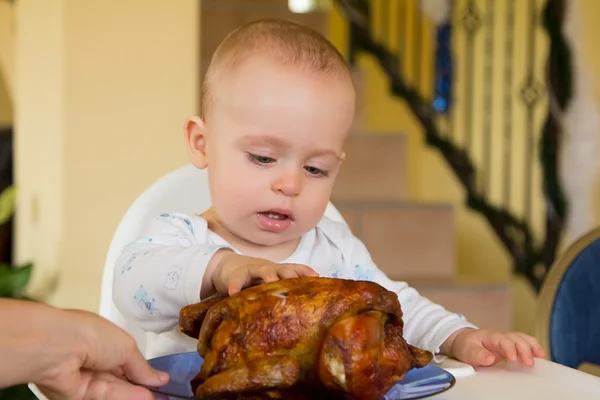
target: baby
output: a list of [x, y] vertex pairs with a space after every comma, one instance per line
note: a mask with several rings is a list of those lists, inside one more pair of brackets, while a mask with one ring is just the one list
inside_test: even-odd
[[343, 147], [353, 121], [355, 94], [349, 68], [337, 50], [322, 36], [304, 27], [285, 21], [265, 20], [248, 24], [231, 33], [215, 52], [204, 81], [201, 114], [186, 121], [184, 132], [192, 164], [197, 168], [208, 170], [212, 207], [199, 215], [163, 214], [154, 220], [143, 237], [125, 247], [115, 267], [114, 300], [120, 311], [144, 330], [157, 334], [146, 355], [150, 357], [195, 349], [195, 342], [177, 331], [179, 311], [183, 306], [197, 302], [218, 292], [232, 295], [253, 284], [303, 276], [322, 276], [375, 281], [398, 295], [404, 314], [406, 341], [418, 347], [431, 351], [437, 359], [450, 356], [474, 366], [489, 366], [505, 359], [532, 366], [534, 357], [543, 357], [544, 353], [535, 339], [522, 333], [502, 333], [475, 327], [466, 320], [421, 296], [405, 283], [390, 280], [376, 267], [363, 243], [353, 235], [346, 224], [333, 221], [324, 216], [338, 171], [345, 157]]

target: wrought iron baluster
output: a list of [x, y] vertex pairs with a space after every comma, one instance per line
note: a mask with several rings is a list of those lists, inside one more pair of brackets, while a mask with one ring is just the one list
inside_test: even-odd
[[483, 141], [484, 154], [483, 161], [484, 164], [482, 178], [482, 189], [484, 194], [488, 193], [490, 189], [491, 173], [491, 143], [492, 127], [491, 123], [492, 119], [492, 99], [493, 77], [494, 43], [493, 35], [494, 33], [494, 0], [487, 0], [487, 11], [488, 9], [485, 43], [485, 60], [484, 95], [483, 132], [484, 136]]
[[422, 41], [422, 14], [419, 9], [418, 2], [413, 9], [415, 10], [414, 17], [414, 33], [415, 43], [414, 47], [413, 70], [413, 74], [415, 82], [414, 86], [417, 91], [421, 92], [421, 61], [422, 55], [421, 51]]
[[466, 32], [466, 45], [465, 92], [465, 147], [467, 151], [472, 151], [473, 125], [473, 100], [475, 88], [473, 76], [474, 60], [474, 43], [475, 35], [481, 23], [479, 10], [474, 0], [468, 0], [467, 7], [462, 23]]
[[507, 5], [506, 32], [504, 66], [504, 103], [503, 126], [504, 130], [503, 137], [503, 199], [504, 207], [510, 208], [511, 202], [511, 192], [512, 164], [511, 160], [512, 152], [512, 129], [513, 115], [512, 111], [513, 101], [513, 83], [514, 39], [514, 27], [515, 21], [514, 4], [515, 0], [505, 0]]
[[400, 73], [404, 74], [405, 71], [404, 66], [404, 54], [406, 54], [406, 30], [405, 26], [407, 13], [407, 9], [406, 0], [398, 0], [398, 9], [397, 20], [396, 24], [398, 32], [398, 51], [397, 55], [399, 62]]
[[[573, 93], [573, 76], [569, 46], [561, 30], [564, 23], [565, 9], [568, 5], [567, 0], [548, 0], [543, 12], [543, 25], [550, 39], [550, 49], [547, 61], [546, 77], [547, 91], [549, 102], [554, 102], [556, 108], [548, 109], [539, 144], [539, 153], [542, 165], [544, 194], [546, 211], [545, 216], [545, 222], [546, 234], [540, 250], [540, 259], [546, 273], [554, 261], [556, 250], [561, 239], [568, 208], [567, 201], [562, 188], [558, 170], [561, 138], [563, 133], [560, 115], [555, 112], [558, 108], [562, 113], [570, 104]], [[542, 283], [545, 273], [541, 276], [536, 276]]]
[[[451, 139], [455, 139], [457, 135], [456, 128], [456, 122], [458, 115], [457, 109], [458, 109], [457, 105], [461, 100], [455, 95], [456, 91], [455, 85], [457, 74], [456, 61], [454, 57], [452, 57], [453, 68], [452, 66], [451, 80], [453, 87], [453, 91], [451, 97], [451, 105], [449, 109], [448, 116], [448, 131], [447, 136]], [[449, 18], [449, 22], [452, 27], [456, 26], [454, 22], [455, 18], [455, 1], [450, 3], [451, 7]], [[457, 35], [454, 34], [455, 30], [453, 30], [452, 37], [452, 42]], [[451, 55], [454, 50], [453, 44], [451, 46]]]
[[359, 52], [364, 45], [366, 39], [365, 32], [372, 32], [371, 10], [370, 5], [370, 0], [344, 0], [345, 10], [349, 14], [349, 18], [353, 19], [355, 24], [360, 24], [363, 28], [360, 30], [354, 28], [351, 23], [349, 27], [349, 47], [348, 51], [349, 55], [349, 61], [350, 65], [355, 65], [357, 53]]
[[534, 76], [536, 43], [537, 11], [536, 13], [535, 0], [528, 0], [529, 19], [530, 18], [528, 37], [527, 74], [525, 83], [521, 90], [521, 98], [526, 108], [525, 131], [525, 183], [523, 200], [524, 202], [524, 215], [526, 220], [531, 221], [532, 193], [532, 181], [534, 154], [533, 141], [534, 143], [534, 124], [535, 108], [540, 98], [542, 90], [541, 85], [536, 81]]
[[381, 32], [381, 42], [388, 46], [389, 46], [390, 37], [390, 0], [380, 0], [380, 10]]

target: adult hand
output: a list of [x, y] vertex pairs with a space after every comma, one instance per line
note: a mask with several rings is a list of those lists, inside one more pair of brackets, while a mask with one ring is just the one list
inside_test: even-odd
[[0, 319], [6, 323], [0, 331], [0, 387], [29, 382], [35, 383], [46, 396], [53, 400], [93, 400], [112, 399], [153, 400], [153, 394], [146, 389], [128, 382], [126, 378], [138, 384], [158, 387], [168, 383], [168, 375], [151, 368], [137, 348], [133, 338], [117, 326], [95, 314], [83, 311], [57, 309], [42, 304], [4, 299], [0, 299]]

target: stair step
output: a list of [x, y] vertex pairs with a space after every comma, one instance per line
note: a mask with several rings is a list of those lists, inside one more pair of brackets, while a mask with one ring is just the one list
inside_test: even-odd
[[418, 290], [420, 294], [450, 311], [464, 315], [470, 322], [481, 328], [486, 328], [504, 331], [509, 331], [513, 329], [512, 318], [512, 291], [509, 283], [445, 282], [436, 283], [432, 282], [408, 282], [411, 286]]
[[337, 203], [348, 202], [376, 202], [380, 201], [387, 202], [406, 200], [408, 190], [406, 156], [408, 143], [404, 135], [393, 134], [353, 134], [349, 136], [345, 146], [346, 158], [341, 167], [332, 195], [332, 200]]
[[392, 279], [399, 280], [422, 279], [453, 279], [456, 273], [455, 262], [456, 245], [453, 206], [444, 204], [436, 205], [389, 202], [391, 203], [334, 203], [349, 225], [354, 234], [365, 244], [377, 266]]
[[329, 37], [329, 14], [323, 11], [318, 11], [307, 13], [293, 13], [289, 9], [287, 0], [202, 0], [201, 5], [201, 21], [200, 25], [201, 33], [201, 46], [200, 50], [201, 68], [201, 80], [203, 78], [212, 56], [217, 47], [221, 42], [231, 31], [244, 24], [253, 20], [268, 18], [273, 18], [289, 20], [312, 28]]

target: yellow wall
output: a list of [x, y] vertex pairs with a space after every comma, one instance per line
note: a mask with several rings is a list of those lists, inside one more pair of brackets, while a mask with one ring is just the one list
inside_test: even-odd
[[16, 242], [18, 260], [34, 260], [37, 267], [32, 292], [42, 292], [48, 279], [58, 275], [59, 289], [50, 300], [55, 305], [97, 310], [101, 272], [111, 236], [121, 217], [136, 196], [160, 176], [186, 161], [181, 129], [185, 118], [197, 110], [198, 31], [198, 2], [194, 0], [107, 0], [103, 1], [57, 0], [19, 0], [18, 5], [16, 43], [16, 177], [19, 189]]

